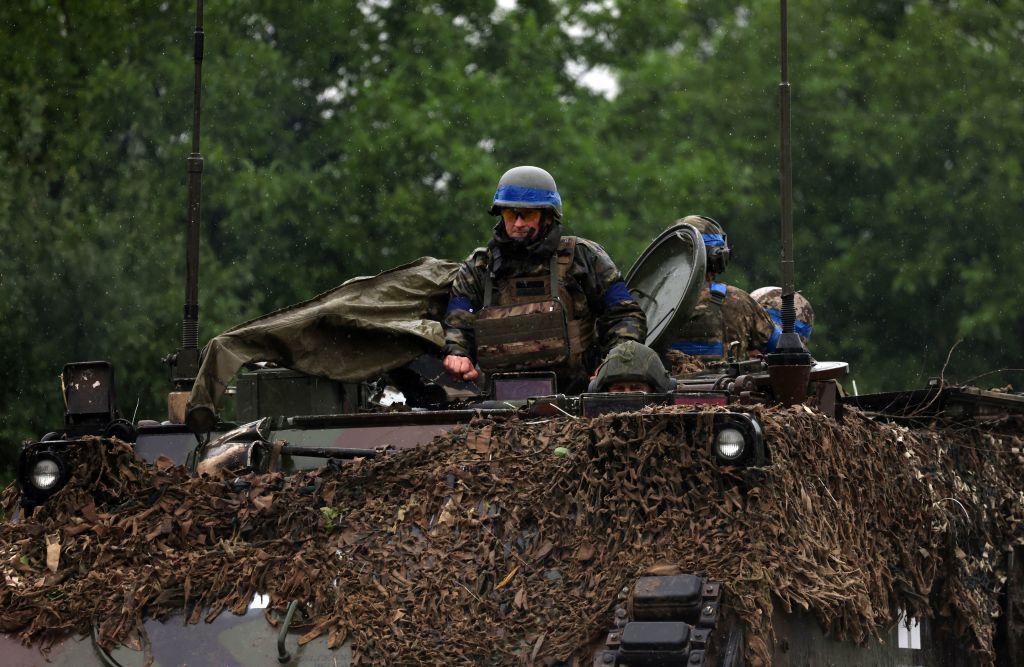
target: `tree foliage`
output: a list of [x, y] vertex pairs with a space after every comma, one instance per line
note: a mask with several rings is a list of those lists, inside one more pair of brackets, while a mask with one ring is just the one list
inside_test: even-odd
[[[738, 252], [726, 279], [748, 289], [777, 282], [778, 174], [778, 4], [721, 0], [521, 0], [511, 8], [491, 0], [363, 0], [357, 3], [226, 0], [207, 4], [201, 147], [205, 160], [200, 290], [202, 337], [336, 285], [352, 275], [372, 273], [425, 254], [461, 258], [488, 236], [486, 207], [500, 172], [518, 163], [542, 164], [556, 174], [572, 231], [603, 242], [624, 269], [668, 223], [688, 213], [701, 212], [723, 221]], [[941, 371], [956, 379], [1021, 364], [1024, 185], [1020, 158], [1024, 144], [1023, 0], [910, 0], [890, 3], [801, 3], [790, 8], [798, 284], [816, 306], [815, 356], [848, 360], [862, 390], [895, 389]], [[192, 12], [179, 3], [18, 0], [0, 6], [0, 228], [5, 246], [0, 256], [0, 355], [5, 381], [0, 388], [0, 446], [9, 459], [21, 438], [36, 437], [61, 422], [56, 376], [65, 361], [105, 358], [115, 362], [122, 411], [158, 416], [168, 384], [160, 358], [177, 347], [183, 278], [186, 157], [191, 148]], [[605, 67], [618, 83], [618, 94], [607, 97], [582, 85], [575, 72]]]

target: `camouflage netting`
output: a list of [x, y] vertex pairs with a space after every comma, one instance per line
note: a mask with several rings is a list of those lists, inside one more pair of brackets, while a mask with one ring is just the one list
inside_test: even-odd
[[666, 353], [665, 357], [668, 362], [668, 369], [671, 376], [679, 378], [698, 373], [705, 369], [705, 364], [697, 357], [691, 356], [675, 350], [670, 349]]
[[[842, 425], [801, 406], [790, 409], [755, 409], [772, 444], [773, 466], [749, 471], [720, 467], [698, 447], [681, 446], [684, 430], [677, 408], [593, 419], [477, 421], [412, 452], [286, 478], [276, 474], [246, 478], [247, 485], [191, 478], [178, 466], [138, 464], [125, 444], [79, 460], [76, 478], [96, 480], [87, 487], [74, 482], [28, 522], [3, 526], [0, 555], [5, 584], [0, 592], [0, 629], [43, 644], [70, 632], [87, 633], [97, 619], [101, 644], [138, 644], [142, 613], [160, 618], [190, 609], [193, 623], [225, 611], [244, 612], [255, 591], [268, 593], [278, 611], [294, 599], [307, 601], [313, 620], [302, 642], [326, 633], [333, 647], [349, 639], [360, 662], [498, 663], [588, 661], [588, 646], [608, 629], [617, 592], [650, 566], [668, 562], [726, 581], [729, 607], [748, 625], [746, 655], [753, 665], [770, 663], [773, 604], [809, 608], [832, 634], [861, 642], [890, 628], [897, 607], [916, 615], [947, 614], [980, 663], [993, 662], [993, 629], [1007, 545], [1022, 540], [1021, 439], [1021, 421], [1006, 421], [983, 430], [917, 430], [872, 422], [853, 412]], [[61, 551], [55, 573], [46, 567], [47, 535], [60, 539]], [[555, 445], [570, 447], [566, 458], [552, 455]], [[8, 488], [4, 501], [9, 508], [17, 493]]]

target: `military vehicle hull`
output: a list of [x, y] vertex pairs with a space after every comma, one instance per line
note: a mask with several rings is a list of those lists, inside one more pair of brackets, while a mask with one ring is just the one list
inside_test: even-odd
[[[277, 444], [278, 456], [271, 469], [295, 472], [324, 466], [325, 462], [362, 457], [385, 457], [426, 444], [458, 428], [466, 428], [475, 419], [578, 419], [573, 414], [598, 418], [602, 413], [634, 410], [662, 402], [684, 407], [688, 412], [664, 416], [694, 430], [710, 420], [716, 433], [730, 426], [749, 437], [752, 471], [771, 466], [772, 441], [762, 433], [756, 416], [728, 409], [737, 404], [737, 395], [708, 388], [724, 383], [707, 381], [667, 396], [645, 395], [586, 395], [577, 398], [560, 396], [515, 402], [505, 407], [342, 414], [274, 416], [274, 402], [246, 408], [257, 420], [241, 428], [218, 430], [203, 444], [182, 425], [152, 425], [139, 427], [134, 448], [135, 456], [151, 464], [165, 458], [195, 470], [214, 458], [216, 442], [241, 444], [247, 453], [255, 443]], [[323, 635], [299, 647], [298, 638], [310, 628], [300, 610], [285, 633], [280, 632], [285, 614], [267, 609], [269, 599], [257, 594], [244, 614], [221, 613], [210, 623], [185, 624], [185, 612], [162, 621], [148, 619], [144, 625], [150, 647], [101, 649], [93, 636], [68, 636], [42, 652], [38, 646], [22, 646], [16, 635], [4, 634], [0, 640], [5, 665], [143, 665], [151, 654], [156, 664], [321, 665], [349, 665], [354, 657], [350, 641], [330, 650]], [[944, 667], [977, 664], [973, 655], [940, 614], [879, 630], [881, 638], [870, 638], [863, 644], [837, 640], [824, 631], [812, 613], [778, 600], [772, 606], [773, 637], [769, 649], [773, 665], [912, 665]], [[706, 625], [712, 639], [688, 642], [684, 654], [664, 645], [638, 661], [627, 662], [621, 655], [621, 636], [629, 623], [638, 622], [629, 606], [607, 600], [606, 626], [593, 629], [602, 637], [593, 643], [593, 664], [678, 664], [743, 665], [744, 626], [733, 614], [728, 596], [716, 601], [716, 618]], [[1024, 410], [1024, 398], [973, 389], [951, 391], [932, 388], [923, 391], [860, 397], [846, 401], [844, 407], [874, 411], [877, 419], [938, 418], [945, 412], [964, 418], [989, 420]], [[1021, 665], [1016, 632], [1006, 630], [1013, 622], [1012, 611], [995, 620], [1000, 667]], [[82, 440], [50, 439], [26, 447], [26, 453], [57, 452]], [[1009, 572], [1006, 595], [1019, 595], [1019, 559]], [[659, 621], [682, 623], [697, 629], [700, 623], [684, 615], [674, 619], [669, 611]], [[701, 651], [700, 662], [686, 662], [694, 651]], [[235, 457], [234, 464], [253, 460]]]

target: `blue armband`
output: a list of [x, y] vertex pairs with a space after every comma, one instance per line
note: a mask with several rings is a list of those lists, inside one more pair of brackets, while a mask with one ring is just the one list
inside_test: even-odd
[[448, 314], [456, 310], [461, 310], [473, 313], [470, 299], [466, 297], [451, 297], [448, 303], [446, 314]]
[[620, 280], [611, 284], [605, 292], [603, 300], [606, 307], [611, 307], [623, 301], [634, 301], [624, 281]]

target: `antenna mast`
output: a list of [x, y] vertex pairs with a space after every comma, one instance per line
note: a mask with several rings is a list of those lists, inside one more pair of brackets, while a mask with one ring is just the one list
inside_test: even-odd
[[[791, 303], [795, 287], [793, 247], [792, 186], [791, 133], [791, 91], [788, 68], [788, 21], [787, 0], [780, 0], [780, 59], [781, 81], [779, 85], [780, 97], [780, 174], [781, 206], [781, 279], [783, 296], [789, 295]], [[791, 317], [788, 331], [792, 332], [794, 323]]]
[[785, 405], [800, 403], [806, 399], [812, 360], [794, 328], [796, 319], [794, 302], [795, 286], [792, 204], [792, 172], [790, 127], [791, 109], [791, 90], [788, 67], [788, 15], [787, 0], [780, 0], [780, 59], [781, 81], [779, 86], [780, 94], [780, 175], [781, 233], [782, 333], [775, 352], [766, 356], [773, 391], [777, 399]]
[[204, 46], [203, 15], [203, 0], [196, 0], [196, 25], [194, 35], [194, 75], [192, 151], [188, 158], [188, 189], [186, 247], [186, 276], [185, 299], [182, 326], [182, 344], [172, 362], [172, 380], [177, 390], [182, 391], [190, 390], [198, 373], [199, 363], [198, 335], [199, 329], [198, 279], [200, 218], [201, 208], [201, 185], [203, 166], [203, 158], [200, 152], [200, 123], [202, 66]]

